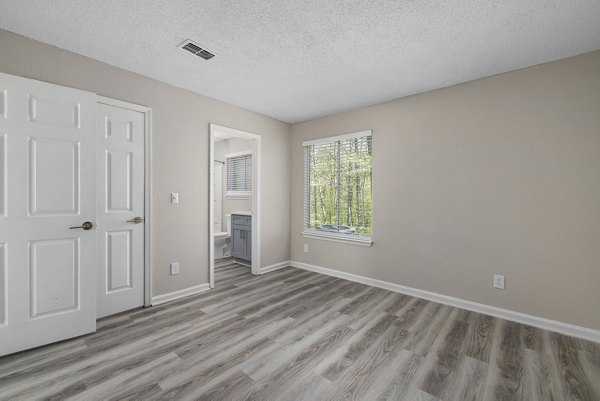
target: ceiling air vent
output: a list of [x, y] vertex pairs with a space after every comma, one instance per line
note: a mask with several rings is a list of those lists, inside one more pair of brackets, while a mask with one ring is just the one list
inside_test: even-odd
[[196, 43], [190, 40], [186, 40], [183, 44], [180, 45], [180, 48], [206, 60], [210, 60], [212, 58], [216, 55], [207, 50], [202, 48]]

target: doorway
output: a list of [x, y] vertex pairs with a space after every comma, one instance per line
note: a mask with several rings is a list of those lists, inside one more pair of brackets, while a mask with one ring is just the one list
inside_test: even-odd
[[[258, 275], [260, 268], [260, 231], [261, 139], [259, 135], [215, 124], [209, 124], [210, 151], [209, 156], [209, 284], [212, 289], [215, 285], [215, 257], [231, 257], [236, 263], [249, 264], [252, 274]], [[249, 145], [241, 148], [227, 147], [225, 151], [220, 150], [223, 146], [217, 142], [230, 141], [234, 143], [245, 142]], [[223, 184], [218, 189], [216, 185], [220, 179]], [[216, 157], [215, 147], [220, 151], [219, 157]], [[223, 172], [219, 178], [214, 175], [219, 171]], [[226, 202], [227, 198], [231, 203], [227, 205], [218, 202]]]

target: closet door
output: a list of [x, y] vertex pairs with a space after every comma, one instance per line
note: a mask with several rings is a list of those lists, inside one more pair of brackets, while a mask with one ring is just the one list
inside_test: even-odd
[[95, 331], [96, 307], [96, 245], [95, 222], [96, 211], [95, 168], [95, 123], [96, 99], [95, 94], [0, 73], [0, 356]]
[[99, 102], [97, 113], [97, 185], [98, 197], [97, 208], [98, 230], [98, 256], [97, 281], [98, 287], [97, 314], [99, 318], [142, 306], [144, 302], [144, 152], [145, 118], [144, 113]]

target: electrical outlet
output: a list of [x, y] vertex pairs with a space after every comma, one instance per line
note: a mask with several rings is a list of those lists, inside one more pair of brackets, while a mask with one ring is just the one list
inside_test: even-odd
[[304, 252], [307, 253], [309, 252], [309, 248], [308, 244], [304, 244]]
[[175, 262], [170, 264], [170, 274], [173, 275], [179, 274], [179, 263], [177, 262]]
[[494, 279], [493, 284], [494, 288], [503, 289], [505, 289], [505, 277], [502, 275], [494, 275]]
[[171, 204], [178, 204], [179, 202], [179, 194], [174, 192], [172, 193], [171, 194]]

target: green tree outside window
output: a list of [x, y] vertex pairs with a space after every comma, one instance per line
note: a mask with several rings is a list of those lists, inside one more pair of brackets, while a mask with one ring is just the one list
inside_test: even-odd
[[372, 197], [372, 144], [371, 135], [356, 138], [336, 140], [329, 142], [314, 144], [305, 146], [305, 229], [367, 237], [371, 237]]

